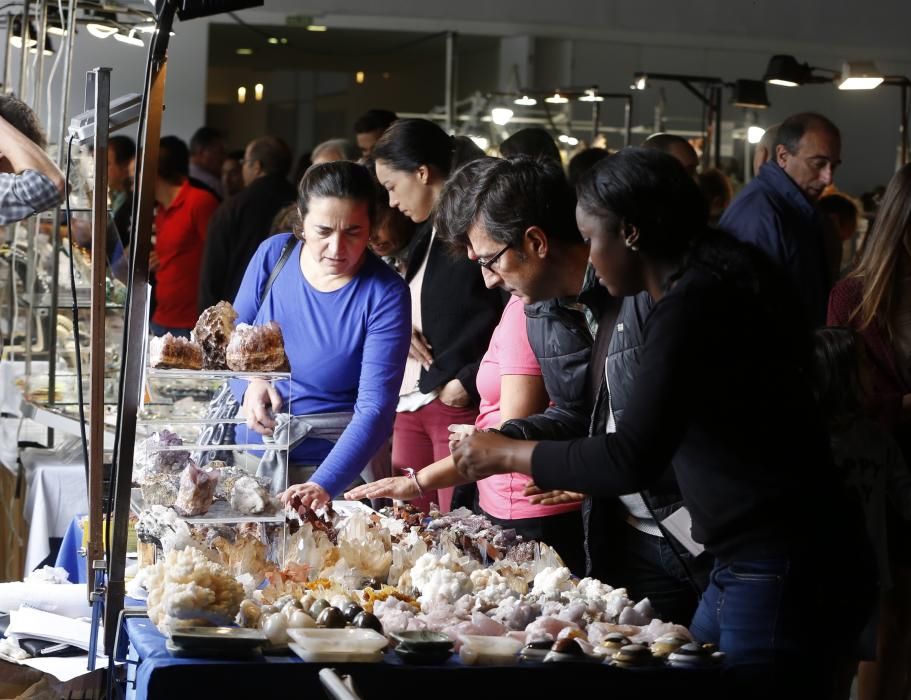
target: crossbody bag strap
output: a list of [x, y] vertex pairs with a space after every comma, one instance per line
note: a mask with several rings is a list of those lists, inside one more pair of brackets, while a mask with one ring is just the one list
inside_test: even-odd
[[281, 254], [263, 287], [258, 305], [261, 306], [277, 277], [290, 257], [298, 241], [294, 235], [290, 235], [282, 249]]

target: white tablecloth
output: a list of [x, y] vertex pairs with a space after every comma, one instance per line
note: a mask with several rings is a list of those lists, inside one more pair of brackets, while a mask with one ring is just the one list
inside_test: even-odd
[[71, 464], [62, 464], [59, 457], [53, 450], [26, 448], [21, 456], [27, 477], [27, 492], [24, 517], [29, 524], [29, 534], [26, 555], [24, 576], [30, 572], [50, 554], [49, 538], [54, 537], [62, 538], [74, 517], [88, 512], [87, 493], [84, 466], [81, 460]]

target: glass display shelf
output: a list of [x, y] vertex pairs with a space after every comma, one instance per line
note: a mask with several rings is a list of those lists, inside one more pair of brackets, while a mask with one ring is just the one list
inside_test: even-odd
[[[197, 516], [178, 516], [188, 524], [203, 525], [252, 522], [257, 523], [273, 523], [280, 524], [285, 522], [285, 516], [280, 510], [273, 514], [268, 515], [244, 514], [232, 509], [228, 501], [216, 500], [205, 514]], [[148, 508], [142, 495], [141, 488], [133, 487], [131, 491], [131, 509], [137, 516]]]
[[[21, 295], [22, 301], [38, 309], [51, 308], [53, 304], [53, 296], [51, 292], [40, 292], [38, 293], [25, 293]], [[72, 308], [73, 299], [70, 289], [58, 291], [57, 300], [57, 308], [61, 311]], [[78, 308], [90, 309], [91, 299], [90, 289], [85, 287], [77, 288], [76, 300]], [[107, 299], [105, 303], [106, 310], [124, 310], [124, 302]]]

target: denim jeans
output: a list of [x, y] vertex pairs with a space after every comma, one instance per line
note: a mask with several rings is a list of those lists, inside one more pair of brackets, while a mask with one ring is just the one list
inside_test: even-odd
[[162, 326], [150, 320], [149, 328], [153, 335], [160, 337], [168, 333], [175, 337], [191, 338], [191, 329], [187, 329]]
[[[681, 545], [676, 544], [680, 559], [665, 538], [654, 536], [640, 531], [619, 518], [614, 517], [603, 525], [606, 531], [602, 546], [590, 549], [592, 567], [591, 575], [611, 585], [626, 587], [630, 597], [637, 600], [648, 596], [657, 617], [683, 625], [689, 624], [697, 607], [699, 596], [693, 585], [701, 591], [706, 586], [713, 559], [707, 552], [694, 559]], [[695, 581], [690, 582], [687, 569]], [[686, 569], [681, 562], [680, 557], [686, 563]]]
[[[812, 697], [824, 697], [829, 691], [838, 665], [851, 655], [869, 609], [867, 604], [873, 599], [866, 594], [865, 582], [848, 576], [839, 581], [835, 562], [812, 556], [803, 556], [788, 559], [738, 560], [715, 566], [690, 627], [692, 635], [700, 641], [715, 643], [726, 653], [726, 666], [744, 670], [751, 688], [758, 693], [758, 682], [765, 692], [779, 693], [786, 690], [789, 697]], [[792, 685], [794, 677], [800, 678], [800, 687]]]

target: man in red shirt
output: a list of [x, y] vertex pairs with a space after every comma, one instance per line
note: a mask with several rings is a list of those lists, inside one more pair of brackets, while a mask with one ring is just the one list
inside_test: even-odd
[[197, 296], [202, 258], [209, 219], [218, 205], [218, 199], [207, 191], [191, 186], [188, 180], [189, 152], [185, 143], [175, 136], [161, 138], [155, 196], [158, 204], [155, 219], [156, 242], [150, 260], [150, 270], [156, 272], [155, 307], [150, 326], [154, 335], [163, 335], [168, 332], [188, 337], [197, 320]]

